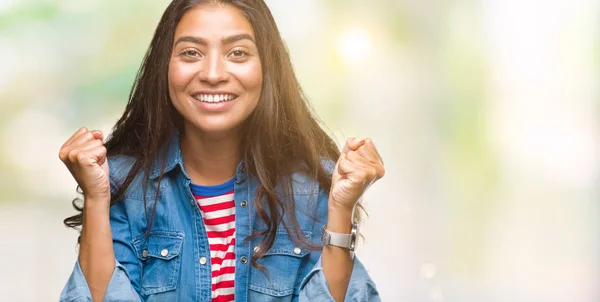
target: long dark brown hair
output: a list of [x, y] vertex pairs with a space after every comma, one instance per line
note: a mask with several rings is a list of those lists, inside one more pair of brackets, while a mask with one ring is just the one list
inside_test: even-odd
[[[261, 248], [252, 257], [253, 265], [261, 267], [256, 263], [272, 246], [280, 223], [284, 226], [294, 241], [306, 247], [316, 248], [301, 233], [296, 217], [295, 203], [292, 191], [292, 180], [288, 176], [294, 172], [301, 171], [316, 180], [322, 189], [329, 191], [331, 184], [331, 176], [322, 165], [322, 159], [338, 160], [340, 153], [334, 141], [322, 128], [299, 85], [287, 52], [271, 12], [262, 0], [173, 0], [161, 18], [134, 82], [125, 111], [114, 127], [105, 144], [109, 155], [127, 155], [136, 159], [124, 182], [111, 197], [111, 205], [115, 204], [140, 172], [145, 171], [144, 190], [148, 186], [151, 166], [158, 158], [161, 163], [160, 182], [164, 173], [167, 152], [162, 152], [174, 131], [183, 132], [183, 118], [173, 106], [169, 96], [168, 83], [168, 68], [176, 27], [186, 11], [204, 2], [233, 5], [242, 11], [253, 27], [263, 71], [263, 81], [262, 92], [257, 107], [245, 122], [243, 140], [240, 145], [242, 158], [248, 173], [256, 177], [259, 183], [255, 198], [256, 211], [267, 226], [266, 230], [252, 234], [248, 239], [264, 236], [260, 244]], [[82, 225], [82, 199], [75, 199], [72, 204], [79, 213], [64, 220], [66, 226], [76, 228]], [[153, 208], [147, 233], [149, 235], [156, 208]], [[276, 194], [276, 185], [283, 186], [277, 190], [284, 196]], [[155, 196], [156, 201], [159, 195], [158, 190]]]

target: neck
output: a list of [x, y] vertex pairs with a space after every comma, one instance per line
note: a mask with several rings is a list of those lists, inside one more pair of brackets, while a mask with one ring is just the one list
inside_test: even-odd
[[241, 159], [239, 152], [239, 145], [240, 141], [237, 135], [209, 135], [193, 129], [190, 131], [190, 127], [185, 130], [180, 139], [180, 145], [184, 166], [193, 183], [200, 185], [209, 186], [218, 185], [226, 182], [235, 176], [236, 169]]

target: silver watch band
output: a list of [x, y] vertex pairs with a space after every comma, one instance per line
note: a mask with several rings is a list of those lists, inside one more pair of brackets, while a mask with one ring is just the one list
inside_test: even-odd
[[354, 251], [356, 246], [356, 240], [358, 229], [358, 224], [354, 223], [352, 225], [351, 234], [344, 234], [332, 232], [328, 230], [326, 225], [324, 226], [323, 231], [322, 237], [323, 241], [323, 245], [326, 246], [331, 245], [349, 249], [353, 258]]
[[332, 232], [326, 229], [325, 230], [326, 233], [329, 238], [328, 245], [332, 245], [336, 246], [350, 249], [350, 248], [352, 244], [353, 235], [351, 234], [344, 234]]

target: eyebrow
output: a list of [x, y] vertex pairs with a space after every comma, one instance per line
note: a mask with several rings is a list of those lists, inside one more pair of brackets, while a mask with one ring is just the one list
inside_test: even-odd
[[[234, 35], [222, 38], [221, 41], [224, 44], [229, 44], [242, 40], [249, 40], [255, 44], [257, 44], [256, 43], [252, 37], [248, 34], [236, 34], [238, 35]], [[181, 42], [189, 42], [201, 45], [207, 45], [208, 43], [206, 40], [200, 37], [187, 36], [183, 36], [179, 38], [175, 42], [174, 46]]]

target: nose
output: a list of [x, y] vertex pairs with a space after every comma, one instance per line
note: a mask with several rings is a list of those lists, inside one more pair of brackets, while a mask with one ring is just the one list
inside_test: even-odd
[[226, 63], [223, 57], [217, 54], [213, 54], [205, 57], [204, 63], [200, 72], [199, 73], [199, 77], [201, 81], [207, 82], [214, 85], [227, 80]]

